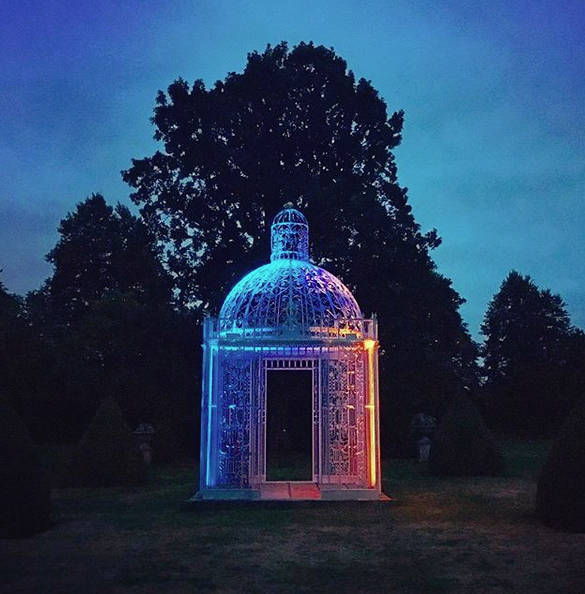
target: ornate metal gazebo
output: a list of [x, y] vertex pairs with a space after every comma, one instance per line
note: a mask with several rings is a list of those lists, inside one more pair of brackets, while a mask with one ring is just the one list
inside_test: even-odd
[[[331, 273], [309, 262], [309, 232], [307, 220], [301, 212], [287, 205], [275, 217], [271, 230], [271, 262], [251, 272], [236, 284], [225, 300], [218, 318], [207, 318], [204, 325], [204, 342], [199, 499], [379, 499], [381, 495], [378, 400], [378, 348], [376, 319], [364, 319], [356, 301], [347, 287]], [[267, 468], [267, 448], [279, 449], [279, 444], [270, 446], [272, 417], [269, 413], [295, 394], [295, 377], [309, 378], [307, 428], [310, 447], [309, 474], [303, 481], [271, 478]], [[269, 388], [270, 378], [278, 371], [287, 371], [285, 390]], [[288, 414], [297, 414], [297, 409], [288, 407]]]

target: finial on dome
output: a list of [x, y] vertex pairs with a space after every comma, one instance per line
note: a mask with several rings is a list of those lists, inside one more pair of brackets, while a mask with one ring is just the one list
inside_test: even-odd
[[309, 234], [308, 223], [305, 217], [299, 210], [295, 209], [292, 203], [288, 202], [276, 216], [273, 221], [271, 229], [271, 261], [282, 259], [308, 261], [309, 257], [309, 243], [308, 238]]

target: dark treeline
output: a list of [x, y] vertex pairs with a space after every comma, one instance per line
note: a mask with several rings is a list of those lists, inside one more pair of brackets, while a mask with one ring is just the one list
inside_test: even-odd
[[131, 198], [141, 209], [137, 218], [125, 206], [110, 207], [99, 194], [88, 198], [61, 222], [59, 242], [47, 257], [55, 269], [40, 289], [20, 299], [0, 288], [0, 383], [37, 440], [58, 442], [78, 440], [104, 396], [116, 398], [129, 423], [172, 424], [178, 432], [197, 428], [200, 362], [200, 321], [205, 314], [216, 314], [231, 286], [248, 271], [269, 259], [269, 222], [286, 201], [303, 210], [311, 226], [311, 252], [313, 261], [339, 276], [352, 289], [365, 315], [378, 314], [381, 346], [380, 369], [382, 434], [385, 453], [394, 453], [405, 440], [412, 415], [423, 412], [440, 417], [455, 398], [466, 392], [476, 399], [491, 427], [502, 431], [546, 434], [555, 431], [583, 390], [584, 334], [571, 326], [562, 298], [537, 288], [530, 278], [511, 272], [487, 310], [483, 331], [487, 340], [481, 348], [472, 340], [458, 310], [464, 300], [437, 269], [430, 253], [441, 243], [436, 230], [423, 234], [411, 211], [406, 188], [399, 186], [393, 152], [402, 138], [403, 112], [388, 115], [386, 104], [367, 80], [356, 80], [343, 59], [329, 49], [304, 43], [290, 50], [284, 42], [261, 53], [250, 53], [244, 73], [232, 73], [208, 90], [201, 80], [190, 85], [179, 79], [157, 97], [153, 123], [162, 148], [152, 156], [134, 160], [122, 177], [135, 190]]
[[102, 196], [94, 195], [83, 202], [60, 223], [60, 241], [46, 258], [54, 264], [54, 273], [40, 288], [23, 299], [10, 295], [1, 286], [0, 357], [0, 383], [37, 441], [58, 443], [78, 441], [104, 397], [111, 396], [119, 402], [131, 427], [145, 421], [154, 425], [172, 423], [178, 434], [186, 432], [185, 427], [194, 425], [199, 357], [197, 321], [191, 312], [173, 306], [171, 279], [160, 264], [156, 242], [142, 221], [122, 206], [109, 207]]

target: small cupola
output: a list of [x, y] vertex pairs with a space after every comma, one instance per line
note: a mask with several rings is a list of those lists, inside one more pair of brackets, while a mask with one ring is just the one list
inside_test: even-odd
[[271, 229], [271, 261], [292, 259], [305, 261], [309, 261], [309, 228], [307, 220], [304, 215], [293, 207], [292, 203], [287, 203], [274, 219]]

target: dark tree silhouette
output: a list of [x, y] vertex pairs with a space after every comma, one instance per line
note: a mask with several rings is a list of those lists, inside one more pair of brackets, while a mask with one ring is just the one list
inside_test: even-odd
[[158, 250], [155, 238], [141, 220], [133, 216], [127, 208], [119, 204], [115, 209], [108, 205], [100, 194], [95, 194], [78, 204], [76, 210], [61, 221], [59, 228], [60, 238], [57, 244], [46, 257], [54, 266], [54, 273], [48, 283], [47, 290], [52, 309], [62, 315], [65, 320], [69, 321], [90, 308], [92, 303], [112, 291], [132, 294], [133, 299], [141, 303], [164, 303], [170, 300], [170, 281], [157, 258]]
[[20, 344], [19, 335], [24, 329], [24, 325], [22, 321], [21, 303], [17, 297], [8, 292], [0, 279], [0, 387], [11, 387], [10, 381], [13, 377], [12, 366], [16, 363], [15, 356], [15, 349], [19, 350], [18, 345]]
[[[325, 47], [302, 43], [290, 50], [285, 42], [260, 53], [252, 52], [242, 74], [231, 73], [208, 90], [200, 79], [191, 86], [180, 79], [158, 95], [154, 112], [155, 137], [164, 146], [152, 156], [135, 160], [122, 177], [135, 189], [132, 198], [166, 250], [165, 260], [174, 277], [179, 299], [200, 311], [216, 313], [226, 293], [243, 274], [267, 260], [270, 220], [288, 200], [304, 211], [311, 225], [312, 260], [340, 276], [355, 293], [365, 313], [377, 312], [380, 318], [383, 375], [393, 380], [392, 396], [415, 407], [425, 402], [441, 400], [445, 385], [473, 380], [475, 349], [457, 310], [463, 301], [447, 280], [437, 272], [428, 252], [440, 244], [436, 231], [422, 233], [411, 212], [406, 190], [398, 185], [393, 152], [401, 139], [403, 112], [396, 112], [388, 117], [386, 104], [367, 80], [356, 81], [343, 59]], [[392, 414], [387, 400], [386, 413]]]
[[265, 260], [268, 252], [268, 225], [285, 201], [293, 200], [313, 223], [312, 256], [347, 276], [354, 252], [379, 242], [379, 253], [407, 241], [412, 248], [411, 258], [426, 260], [426, 249], [439, 244], [435, 232], [422, 236], [407, 205], [406, 192], [396, 184], [396, 168], [391, 150], [399, 144], [403, 117], [400, 111], [387, 118], [385, 105], [369, 82], [362, 79], [356, 84], [344, 61], [327, 48], [301, 44], [290, 52], [284, 43], [260, 53], [250, 53], [244, 74], [232, 73], [208, 91], [200, 80], [191, 87], [180, 78], [169, 87], [167, 95], [159, 91], [153, 121], [156, 127], [155, 139], [164, 142], [164, 150], [147, 159], [133, 160], [133, 167], [124, 173], [125, 180], [137, 189], [133, 197], [146, 219], [154, 224], [159, 237], [174, 246], [168, 260], [172, 270], [180, 275], [178, 285], [184, 300], [197, 299], [204, 310], [216, 310], [222, 297], [244, 271]]
[[198, 368], [198, 329], [192, 314], [175, 310], [171, 302], [171, 281], [158, 260], [155, 240], [144, 224], [124, 207], [111, 208], [100, 195], [94, 195], [78, 205], [77, 210], [66, 217], [60, 225], [61, 238], [49, 255], [56, 268], [41, 290], [29, 295], [24, 306], [25, 326], [32, 335], [30, 355], [23, 360], [30, 366], [23, 378], [16, 405], [35, 436], [42, 441], [65, 442], [79, 439], [105, 394], [115, 396], [132, 426], [142, 422], [155, 423], [160, 417], [170, 417], [181, 426], [188, 417], [194, 426], [196, 383]]
[[17, 412], [25, 421], [27, 428], [32, 431], [30, 420], [35, 408], [38, 404], [35, 400], [37, 379], [40, 369], [45, 368], [43, 350], [37, 336], [28, 319], [25, 304], [22, 298], [8, 293], [0, 280], [0, 391], [4, 391]]
[[585, 343], [582, 332], [572, 327], [562, 298], [546, 290], [540, 290], [529, 276], [523, 276], [513, 270], [504, 281], [488, 307], [482, 327], [482, 332], [486, 338], [482, 351], [484, 359], [483, 369], [488, 393], [486, 406], [491, 419], [500, 429], [538, 434], [546, 434], [558, 428], [571, 409], [580, 393], [579, 385], [583, 380], [582, 363], [578, 362], [585, 353]]

